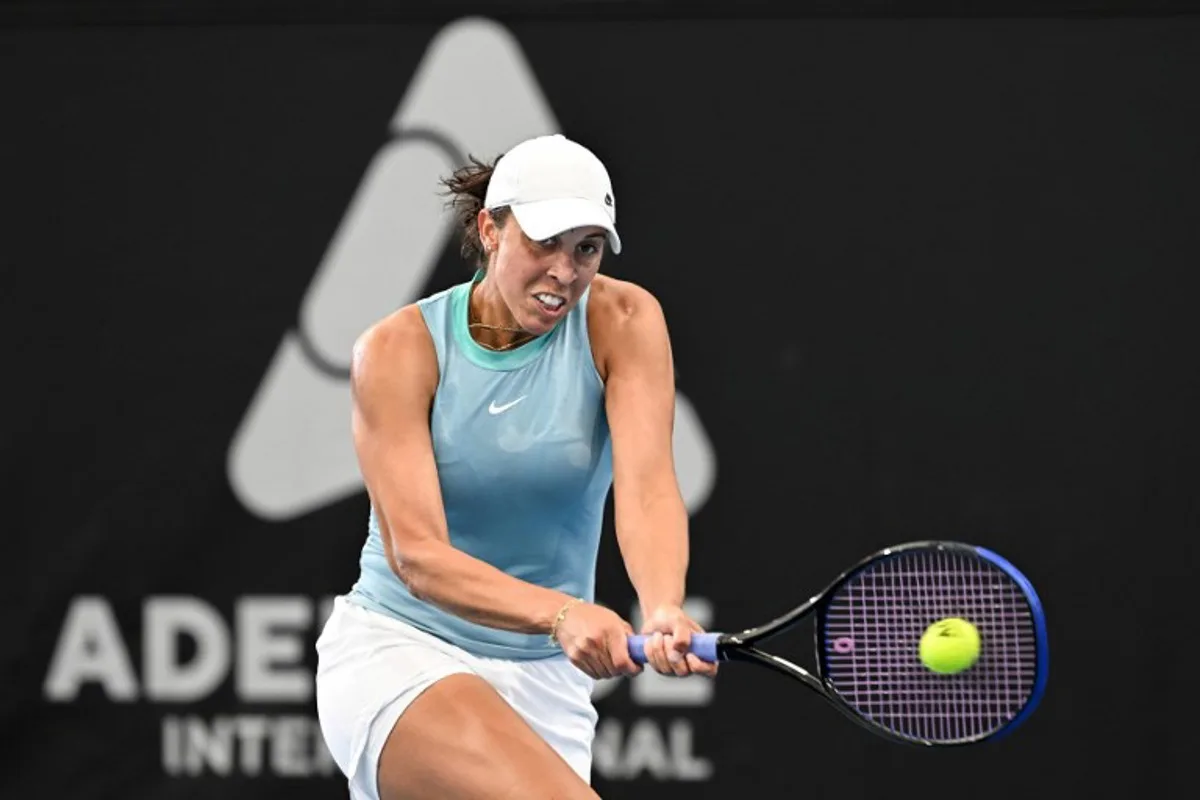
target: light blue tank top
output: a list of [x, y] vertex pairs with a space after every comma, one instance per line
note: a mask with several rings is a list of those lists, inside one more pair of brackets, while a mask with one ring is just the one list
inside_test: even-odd
[[[588, 292], [552, 331], [512, 351], [495, 352], [482, 347], [470, 337], [467, 326], [470, 281], [417, 301], [436, 348], [440, 376], [431, 414], [432, 440], [451, 544], [515, 577], [591, 601], [605, 503], [612, 481], [611, 441], [604, 406], [603, 384], [595, 368], [587, 328]], [[360, 560], [360, 576], [347, 597], [350, 601], [398, 619], [483, 657], [518, 659], [543, 658], [561, 653], [544, 634], [522, 634], [478, 625], [413, 597], [387, 564], [373, 507]]]

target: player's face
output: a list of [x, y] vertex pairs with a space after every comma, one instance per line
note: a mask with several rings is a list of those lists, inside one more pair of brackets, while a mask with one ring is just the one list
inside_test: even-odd
[[569, 230], [549, 239], [537, 241], [526, 236], [514, 217], [510, 216], [503, 227], [496, 230], [496, 250], [489, 267], [489, 277], [493, 279], [517, 326], [532, 334], [539, 335], [546, 333], [573, 308], [593, 280], [599, 268], [606, 245], [606, 236], [603, 229], [595, 226]]

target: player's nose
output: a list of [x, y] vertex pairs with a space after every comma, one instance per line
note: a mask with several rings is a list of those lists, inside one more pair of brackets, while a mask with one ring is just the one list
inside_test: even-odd
[[547, 275], [564, 287], [572, 285], [575, 281], [577, 277], [577, 273], [572, 263], [568, 254], [560, 252], [553, 255], [547, 267]]

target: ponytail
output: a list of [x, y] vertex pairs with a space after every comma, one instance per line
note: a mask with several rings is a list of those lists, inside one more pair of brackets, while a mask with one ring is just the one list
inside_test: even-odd
[[[461, 255], [467, 261], [485, 269], [487, 265], [487, 255], [481, 242], [478, 227], [478, 214], [484, 208], [487, 189], [498, 158], [489, 165], [470, 155], [468, 165], [458, 169], [449, 177], [441, 180], [449, 199], [446, 205], [453, 210], [461, 235]], [[502, 225], [507, 217], [508, 208], [493, 209], [493, 215], [498, 225]]]

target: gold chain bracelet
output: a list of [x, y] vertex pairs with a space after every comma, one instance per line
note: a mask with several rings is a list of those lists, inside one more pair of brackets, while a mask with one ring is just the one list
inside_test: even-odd
[[559, 628], [565, 618], [568, 611], [574, 606], [586, 602], [581, 598], [573, 598], [563, 605], [558, 612], [553, 622], [549, 638], [551, 644], [557, 645], [561, 646], [557, 638]]

